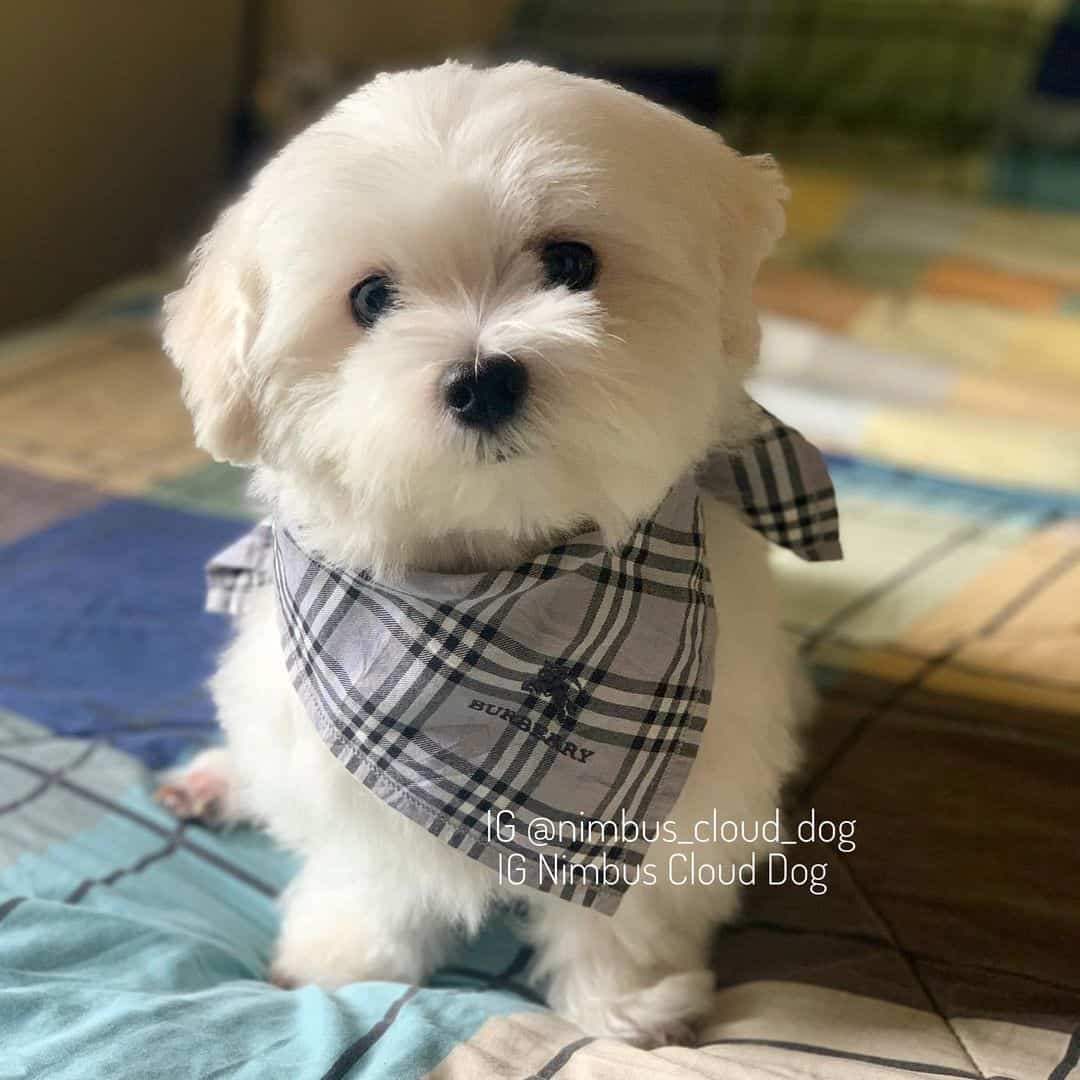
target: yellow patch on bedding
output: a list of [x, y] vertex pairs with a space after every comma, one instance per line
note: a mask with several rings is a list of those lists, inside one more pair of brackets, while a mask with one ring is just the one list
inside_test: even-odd
[[1019, 374], [1028, 373], [1042, 374], [1071, 380], [1074, 394], [1080, 395], [1080, 318], [1063, 314], [1030, 315], [1015, 325], [1008, 336], [1001, 363], [1005, 369]]
[[859, 453], [938, 473], [945, 473], [1004, 486], [1032, 486], [1046, 490], [1076, 491], [1080, 486], [1080, 431], [953, 411], [930, 412], [910, 409], [884, 409], [868, 417], [858, 448]]

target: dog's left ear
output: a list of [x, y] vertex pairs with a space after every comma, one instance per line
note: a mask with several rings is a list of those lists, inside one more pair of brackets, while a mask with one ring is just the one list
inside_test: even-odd
[[769, 255], [784, 232], [786, 223], [784, 205], [790, 194], [778, 165], [770, 155], [736, 156], [737, 169], [735, 188], [737, 210], [741, 226], [745, 228], [752, 262], [751, 275], [755, 276], [763, 260]]
[[741, 156], [721, 143], [724, 161], [715, 178], [715, 195], [718, 211], [717, 257], [720, 264], [725, 316], [725, 352], [743, 375], [757, 362], [760, 332], [752, 295], [754, 281], [763, 261], [772, 251], [785, 229], [784, 203], [790, 195], [778, 166], [769, 155]]
[[251, 250], [252, 231], [245, 221], [246, 207], [243, 201], [226, 211], [196, 249], [187, 283], [165, 299], [165, 350], [182, 373], [184, 398], [194, 421], [196, 441], [214, 457], [240, 465], [253, 464], [257, 460], [259, 439], [257, 413], [253, 398], [255, 381], [249, 368], [251, 348], [260, 322], [265, 290]]

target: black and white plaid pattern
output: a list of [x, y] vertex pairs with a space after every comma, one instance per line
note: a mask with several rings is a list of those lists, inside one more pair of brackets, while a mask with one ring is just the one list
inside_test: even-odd
[[274, 580], [273, 528], [270, 520], [264, 520], [213, 557], [207, 567], [208, 590], [206, 604], [206, 611], [235, 616], [242, 614], [254, 592]]
[[822, 510], [824, 465], [814, 449], [770, 418], [772, 427], [743, 452], [723, 454], [671, 489], [654, 514], [614, 549], [592, 530], [509, 571], [461, 575], [415, 572], [392, 586], [326, 563], [283, 527], [262, 525], [210, 563], [210, 608], [235, 613], [274, 569], [285, 659], [294, 684], [320, 734], [340, 762], [381, 799], [456, 849], [508, 876], [519, 870], [525, 884], [610, 914], [634, 879], [649, 843], [621, 827], [627, 822], [651, 830], [668, 815], [685, 783], [705, 726], [711, 694], [716, 619], [703, 544], [699, 485], [715, 481], [719, 495], [743, 506], [760, 489], [770, 500], [754, 527], [810, 558], [838, 557], [834, 518]]
[[696, 477], [700, 486], [718, 499], [738, 505], [751, 526], [776, 545], [790, 549], [807, 561], [829, 561], [841, 558], [838, 511], [833, 487], [823, 456], [795, 430], [783, 424], [757, 405], [757, 431], [753, 439], [739, 451], [716, 449], [697, 468]]

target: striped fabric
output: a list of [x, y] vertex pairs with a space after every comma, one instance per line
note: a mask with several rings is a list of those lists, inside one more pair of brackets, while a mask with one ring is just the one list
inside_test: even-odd
[[842, 557], [838, 512], [833, 488], [823, 456], [797, 430], [780, 422], [766, 410], [757, 407], [757, 432], [744, 448], [736, 452], [723, 449], [714, 450], [697, 468], [695, 478], [700, 488], [722, 502], [729, 502], [740, 510], [749, 525], [774, 544], [787, 549], [812, 562], [837, 560]]

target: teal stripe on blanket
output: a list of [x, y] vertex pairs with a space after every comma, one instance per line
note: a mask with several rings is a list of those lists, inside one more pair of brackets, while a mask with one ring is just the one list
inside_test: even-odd
[[[428, 987], [418, 990], [391, 983], [355, 984], [332, 994], [310, 987], [286, 993], [263, 981], [278, 922], [272, 895], [288, 881], [292, 862], [257, 832], [241, 829], [218, 833], [195, 827], [181, 829], [151, 801], [141, 785], [118, 796], [84, 776], [73, 782], [115, 806], [91, 826], [48, 846], [37, 844], [0, 873], [0, 1025], [4, 1045], [0, 1076], [115, 1080], [189, 1077], [318, 1078], [423, 1076], [490, 1017], [539, 1007], [518, 992], [513, 977], [497, 977], [520, 966], [520, 946], [504, 923], [494, 927]], [[29, 803], [0, 818], [5, 828], [14, 814], [27, 834], [51, 831], [40, 804]], [[101, 806], [87, 800], [88, 821]]]

